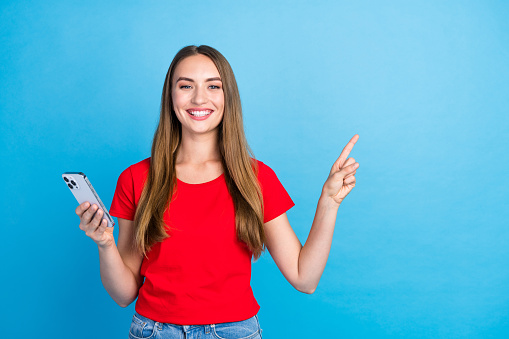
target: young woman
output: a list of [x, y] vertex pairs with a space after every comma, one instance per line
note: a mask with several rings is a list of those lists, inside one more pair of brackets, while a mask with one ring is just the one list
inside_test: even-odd
[[294, 204], [274, 173], [268, 166], [252, 157], [244, 135], [240, 99], [234, 74], [227, 60], [216, 50], [207, 46], [188, 46], [179, 51], [170, 65], [164, 84], [159, 125], [155, 133], [150, 157], [129, 167], [120, 175], [110, 211], [118, 220], [119, 227], [118, 244], [114, 240], [112, 228], [107, 228], [102, 211], [95, 205], [83, 203], [76, 210], [82, 230], [97, 243], [100, 257], [100, 271], [103, 284], [110, 295], [120, 306], [125, 307], [138, 298], [129, 336], [135, 338], [262, 338], [257, 316], [259, 307], [250, 288], [251, 258], [258, 258], [266, 246], [285, 278], [298, 290], [305, 293], [314, 293], [324, 269], [329, 254], [338, 208], [343, 200], [356, 184], [355, 174], [359, 164], [348, 156], [359, 136], [352, 138], [334, 164], [323, 187], [316, 213], [307, 241], [303, 247], [289, 224], [286, 213]]

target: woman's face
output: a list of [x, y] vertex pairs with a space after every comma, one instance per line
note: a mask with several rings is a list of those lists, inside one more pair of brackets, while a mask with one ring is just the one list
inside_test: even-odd
[[172, 97], [175, 113], [182, 125], [183, 136], [188, 133], [195, 134], [204, 134], [212, 132], [217, 133], [217, 128], [222, 120], [224, 111], [224, 96], [221, 78], [215, 65], [211, 59], [204, 55], [198, 54], [181, 60], [178, 64], [174, 72], [172, 82]]

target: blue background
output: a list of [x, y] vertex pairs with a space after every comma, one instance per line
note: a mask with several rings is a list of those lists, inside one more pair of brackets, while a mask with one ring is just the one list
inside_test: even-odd
[[84, 171], [108, 207], [119, 175], [124, 168], [149, 156], [152, 136], [158, 119], [161, 92], [166, 71], [175, 53], [186, 44], [209, 44], [223, 53], [234, 68], [243, 102], [246, 134], [256, 156], [274, 169], [296, 203], [288, 218], [302, 242], [306, 240], [322, 185], [331, 166], [351, 136], [357, 133], [361, 136], [351, 155], [360, 163], [356, 187], [340, 207], [330, 258], [317, 290], [312, 296], [299, 293], [286, 282], [267, 252], [253, 267], [252, 287], [261, 306], [259, 315], [265, 338], [370, 337], [440, 338], [461, 337], [496, 338], [509, 337], [509, 256], [507, 148], [509, 144], [509, 3], [504, 1], [308, 1], [195, 1], [191, 2], [149, 1], [2, 1], [0, 4], [0, 125], [2, 245], [1, 311], [2, 337], [126, 338], [135, 304], [123, 309], [116, 305], [101, 285], [96, 245], [78, 229], [77, 204], [60, 177], [63, 171]]

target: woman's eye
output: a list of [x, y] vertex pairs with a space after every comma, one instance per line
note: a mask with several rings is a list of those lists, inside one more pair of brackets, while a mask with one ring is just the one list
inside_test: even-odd
[[192, 86], [188, 85], [184, 85], [180, 86], [180, 89], [188, 89]]
[[209, 87], [212, 89], [220, 89], [220, 87], [215, 85], [210, 85]]

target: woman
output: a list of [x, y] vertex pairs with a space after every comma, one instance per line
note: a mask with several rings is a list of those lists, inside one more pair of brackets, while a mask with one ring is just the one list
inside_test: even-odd
[[286, 213], [294, 204], [272, 170], [266, 165], [252, 158], [244, 135], [240, 99], [234, 75], [228, 62], [219, 52], [208, 46], [188, 46], [179, 51], [170, 65], [163, 89], [160, 119], [153, 141], [151, 157], [129, 167], [120, 175], [110, 211], [118, 220], [119, 228], [118, 245], [114, 240], [111, 228], [107, 228], [102, 212], [96, 205], [82, 204], [76, 209], [82, 230], [97, 243], [99, 250], [101, 279], [110, 296], [123, 308], [138, 298], [130, 332], [130, 338], [178, 338], [182, 337], [218, 338], [261, 338], [257, 314], [259, 307], [250, 288], [251, 258], [258, 258], [266, 246], [284, 276], [298, 290], [305, 293], [314, 293], [328, 258], [337, 212], [342, 201], [355, 185], [355, 174], [359, 164], [347, 156], [358, 139], [358, 134], [352, 138], [334, 164], [323, 188], [309, 236], [303, 247], [289, 224]]

